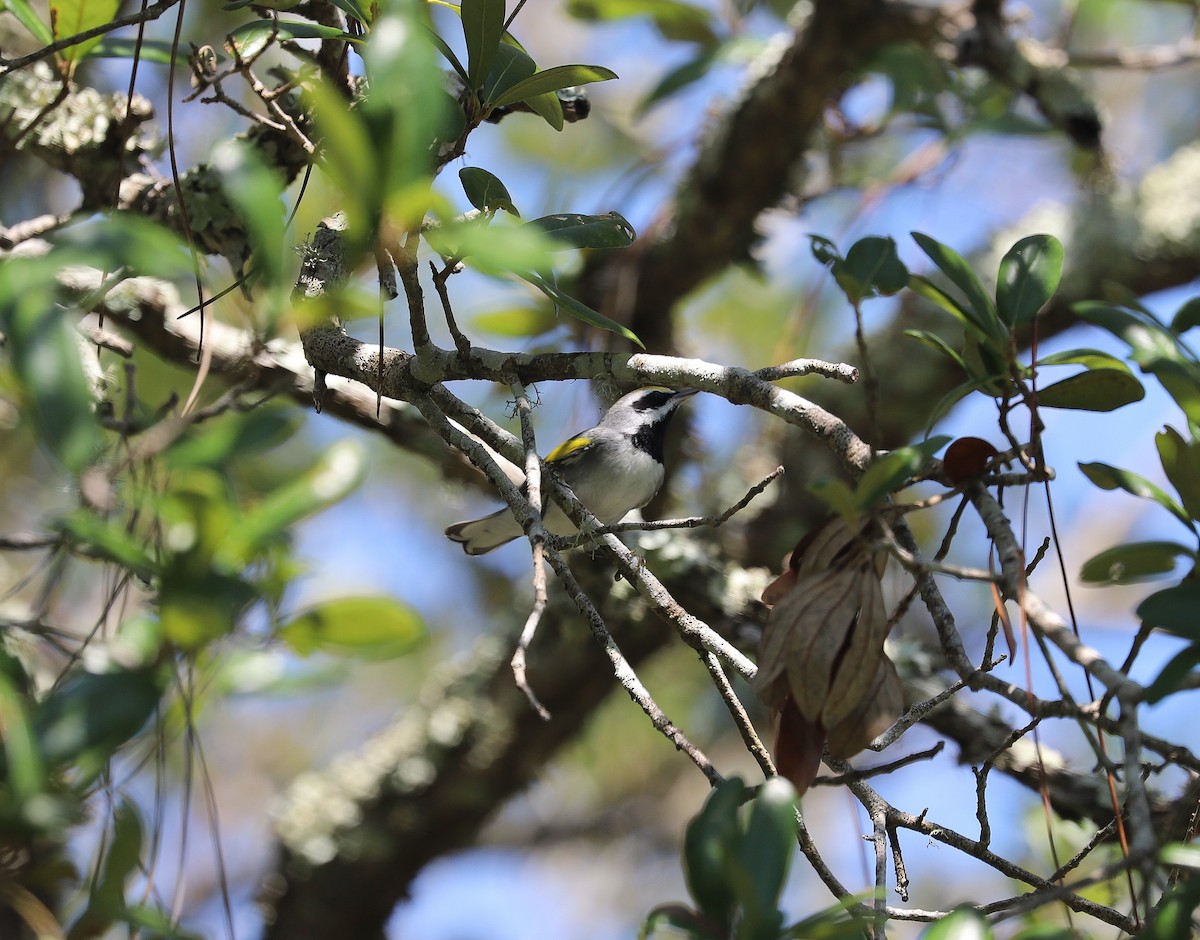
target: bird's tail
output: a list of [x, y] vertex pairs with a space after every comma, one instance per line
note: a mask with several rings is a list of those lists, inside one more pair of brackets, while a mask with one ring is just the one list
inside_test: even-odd
[[457, 523], [445, 529], [446, 537], [461, 544], [468, 555], [481, 555], [515, 539], [523, 534], [510, 509], [506, 507], [482, 518]]

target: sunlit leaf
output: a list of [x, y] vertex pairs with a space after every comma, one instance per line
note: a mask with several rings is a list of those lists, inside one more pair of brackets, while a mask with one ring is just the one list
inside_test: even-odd
[[1160, 359], [1187, 361], [1180, 347], [1178, 338], [1147, 313], [1102, 302], [1089, 301], [1073, 304], [1071, 310], [1085, 320], [1111, 332], [1130, 346], [1134, 360], [1142, 366]]
[[227, 141], [216, 148], [212, 157], [212, 163], [224, 191], [244, 222], [253, 252], [253, 266], [265, 290], [293, 280], [290, 263], [293, 255], [285, 241], [286, 215], [282, 199], [283, 182], [252, 147], [236, 141]]
[[1090, 462], [1077, 465], [1092, 483], [1105, 490], [1121, 489], [1133, 495], [1154, 501], [1168, 510], [1190, 530], [1194, 530], [1193, 524], [1188, 515], [1174, 499], [1157, 486], [1138, 474], [1108, 465], [1101, 462]]
[[129, 532], [120, 519], [106, 519], [84, 509], [79, 509], [66, 516], [61, 523], [63, 530], [76, 547], [114, 562], [143, 580], [149, 580], [157, 570], [157, 563], [144, 546], [143, 540]]
[[124, 37], [115, 37], [110, 35], [103, 38], [90, 52], [90, 58], [139, 59], [143, 61], [169, 65], [174, 61], [178, 66], [187, 67], [187, 50], [177, 49], [171, 41], [145, 38], [139, 43], [135, 39]]
[[1079, 575], [1083, 582], [1095, 584], [1130, 584], [1172, 572], [1181, 557], [1195, 559], [1196, 551], [1179, 543], [1167, 541], [1144, 541], [1118, 545], [1098, 553], [1083, 564]]
[[950, 359], [966, 371], [966, 365], [960, 353], [952, 347], [938, 335], [928, 331], [918, 330], [905, 330], [904, 334], [933, 349]]
[[1037, 234], [1020, 239], [1005, 255], [1001, 262], [997, 290], [997, 307], [1000, 318], [1010, 326], [1020, 326], [1032, 321], [1058, 288], [1063, 264], [1063, 246], [1053, 235]]
[[295, 21], [276, 19], [263, 19], [244, 24], [230, 33], [227, 42], [232, 43], [231, 51], [246, 59], [257, 57], [271, 42], [306, 39], [328, 40], [337, 39], [358, 43], [361, 39], [338, 28], [305, 21]]
[[855, 495], [855, 507], [861, 511], [871, 508], [903, 485], [928, 464], [933, 454], [951, 440], [950, 436], [940, 435], [917, 444], [891, 451], [873, 460], [857, 483]]
[[641, 17], [650, 19], [663, 37], [670, 40], [706, 43], [714, 41], [716, 37], [713, 13], [702, 6], [675, 0], [569, 0], [567, 10], [573, 16], [586, 21], [611, 21], [628, 18]]
[[4, 0], [3, 9], [14, 14], [18, 20], [34, 37], [41, 45], [46, 46], [54, 42], [55, 37], [48, 24], [28, 0]]
[[481, 99], [490, 107], [498, 106], [495, 99], [504, 94], [510, 89], [537, 73], [537, 65], [523, 49], [511, 43], [502, 43], [497, 49], [495, 61], [483, 85]]
[[1100, 412], [1112, 411], [1143, 398], [1145, 393], [1140, 381], [1125, 369], [1100, 368], [1086, 371], [1062, 380], [1039, 391], [1037, 401], [1043, 407]]
[[620, 335], [644, 349], [644, 345], [636, 335], [626, 327], [597, 312], [560, 289], [550, 281], [536, 274], [521, 275], [554, 302], [557, 308], [578, 319], [591, 325]]
[[349, 597], [328, 601], [311, 608], [284, 624], [279, 630], [280, 637], [300, 654], [306, 656], [318, 650], [373, 659], [391, 658], [408, 652], [427, 635], [422, 618], [410, 607], [388, 597]]
[[[49, 6], [51, 30], [55, 41], [77, 35], [110, 22], [120, 8], [120, 0], [50, 0]], [[101, 39], [97, 36], [66, 48], [57, 54], [64, 62], [75, 63], [85, 57]]]
[[1096, 369], [1100, 368], [1131, 372], [1130, 368], [1123, 360], [1103, 351], [1089, 348], [1082, 348], [1063, 351], [1038, 357], [1037, 366], [1046, 366], [1076, 364], [1083, 365], [1090, 369]]
[[959, 907], [927, 928], [920, 935], [919, 940], [991, 940], [992, 932], [984, 916], [969, 907]]
[[544, 307], [516, 307], [489, 311], [475, 315], [472, 322], [476, 329], [501, 337], [518, 338], [535, 337], [552, 331], [562, 324], [560, 319], [554, 315], [553, 311]]
[[507, 87], [504, 91], [489, 99], [489, 104], [493, 107], [500, 107], [518, 102], [534, 96], [573, 86], [612, 80], [618, 77], [614, 72], [602, 66], [582, 65], [566, 65], [546, 69]]

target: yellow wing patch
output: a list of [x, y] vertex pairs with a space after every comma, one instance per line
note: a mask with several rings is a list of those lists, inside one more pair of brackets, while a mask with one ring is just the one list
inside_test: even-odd
[[550, 463], [563, 460], [569, 457], [573, 454], [591, 445], [592, 441], [590, 438], [582, 437], [574, 437], [557, 446], [546, 458], [546, 462]]

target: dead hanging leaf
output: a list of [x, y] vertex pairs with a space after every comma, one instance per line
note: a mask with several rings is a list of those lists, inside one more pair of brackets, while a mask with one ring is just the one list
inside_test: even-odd
[[880, 580], [887, 556], [871, 550], [866, 537], [870, 520], [849, 524], [835, 517], [805, 536], [788, 558], [788, 570], [764, 591], [764, 602], [774, 604], [761, 640], [755, 688], [762, 700], [782, 715], [777, 748], [783, 748], [787, 764], [797, 766], [801, 780], [808, 771], [814, 746], [819, 752], [827, 734], [839, 758], [857, 753], [897, 718], [903, 705], [899, 681], [882, 648], [889, 628]]
[[780, 711], [774, 753], [774, 759], [778, 773], [794, 785], [798, 796], [802, 796], [811, 785], [818, 772], [826, 736], [825, 730], [819, 722], [810, 722], [802, 716], [790, 698], [784, 702]]

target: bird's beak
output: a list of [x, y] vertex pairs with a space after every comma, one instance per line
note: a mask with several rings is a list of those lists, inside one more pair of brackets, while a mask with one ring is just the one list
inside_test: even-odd
[[689, 388], [676, 391], [672, 397], [674, 400], [681, 401], [699, 393], [700, 389], [693, 389]]

